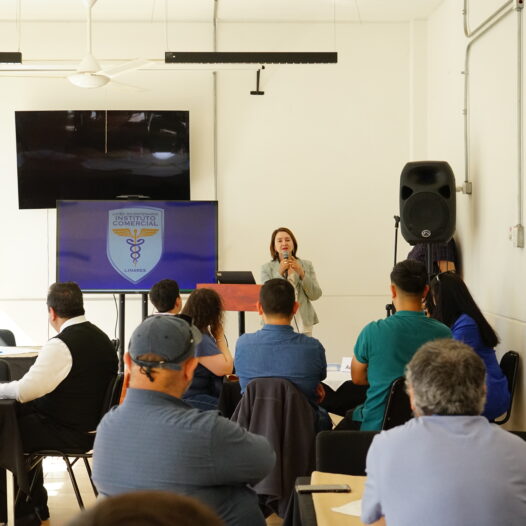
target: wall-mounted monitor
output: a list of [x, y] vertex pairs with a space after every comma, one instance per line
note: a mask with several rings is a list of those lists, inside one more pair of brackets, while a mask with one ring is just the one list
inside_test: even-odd
[[54, 208], [57, 200], [113, 199], [123, 196], [144, 196], [151, 199], [190, 200], [189, 145], [189, 111], [153, 111], [149, 110], [103, 111], [15, 111], [18, 178], [19, 208]]
[[194, 290], [197, 283], [216, 283], [218, 234], [216, 201], [159, 201], [137, 200], [115, 201], [57, 201], [57, 281], [75, 281], [85, 292], [146, 292], [160, 279], [171, 278], [177, 281], [181, 290]]

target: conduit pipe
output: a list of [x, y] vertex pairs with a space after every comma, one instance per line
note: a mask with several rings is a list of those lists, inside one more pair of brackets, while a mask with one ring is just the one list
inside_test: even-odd
[[[218, 72], [214, 70], [213, 75], [213, 151], [213, 163], [214, 185], [214, 199], [218, 201], [218, 170], [217, 166], [218, 162], [218, 95], [218, 80], [217, 78]], [[213, 25], [213, 51], [218, 52], [218, 39], [217, 28], [218, 16], [219, 0], [214, 0]]]
[[515, 3], [515, 0], [508, 0], [492, 14], [488, 17], [472, 31], [470, 31], [469, 26], [469, 0], [464, 0], [463, 12], [464, 32], [466, 37], [470, 38], [476, 35], [478, 31], [482, 29], [485, 25], [490, 23], [496, 17], [509, 6]]
[[472, 37], [466, 47], [464, 70], [464, 106], [463, 110], [464, 120], [464, 143], [465, 177], [463, 186], [458, 189], [467, 194], [472, 194], [472, 185], [469, 179], [469, 148], [470, 144], [469, 127], [469, 62], [472, 45], [494, 27], [510, 13], [515, 10], [517, 14], [517, 106], [516, 110], [517, 130], [517, 223], [516, 227], [519, 241], [517, 246], [524, 247], [522, 236], [523, 228], [523, 161], [524, 148], [523, 143], [523, 55], [522, 51], [523, 41], [522, 12], [524, 5], [524, 0], [512, 0], [507, 2], [485, 20], [474, 30], [470, 32], [468, 20], [468, 0], [464, 0], [464, 8], [463, 12], [464, 22], [464, 31], [467, 38]]
[[464, 106], [463, 110], [464, 122], [464, 147], [465, 173], [464, 184], [462, 188], [462, 193], [471, 194], [471, 183], [469, 179], [469, 147], [470, 143], [469, 126], [469, 103], [470, 99], [469, 94], [469, 62], [471, 49], [474, 43], [476, 42], [490, 30], [494, 27], [510, 13], [515, 9], [513, 7], [509, 7], [506, 11], [502, 12], [481, 30], [470, 40], [466, 47], [464, 66]]

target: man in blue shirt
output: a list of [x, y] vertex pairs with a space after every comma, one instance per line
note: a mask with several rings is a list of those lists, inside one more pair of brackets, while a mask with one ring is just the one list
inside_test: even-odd
[[418, 350], [407, 366], [406, 377], [411, 404], [415, 417], [407, 423], [376, 435], [367, 455], [367, 479], [362, 502], [362, 521], [368, 525], [384, 517], [388, 526], [424, 525], [429, 526], [501, 525], [518, 526], [526, 525], [526, 442], [493, 424], [480, 415], [485, 403], [485, 365], [470, 346], [452, 339], [445, 339], [427, 343]]
[[275, 462], [275, 453], [266, 438], [248, 432], [235, 423], [221, 417], [217, 411], [202, 412], [187, 405], [181, 398], [191, 381], [196, 366], [195, 347], [201, 338], [200, 330], [175, 316], [153, 316], [143, 321], [132, 335], [125, 361], [130, 374], [130, 382], [124, 402], [105, 416], [98, 427], [94, 449], [93, 479], [100, 493], [109, 496], [140, 490], [165, 490], [194, 497], [213, 508], [227, 526], [265, 526], [265, 520], [259, 508], [256, 494], [247, 485], [256, 483], [269, 473]]
[[326, 360], [324, 348], [317, 339], [295, 332], [290, 323], [299, 306], [295, 298], [294, 288], [288, 281], [281, 279], [270, 279], [262, 286], [257, 306], [259, 314], [263, 317], [264, 327], [255, 333], [242, 335], [238, 340], [234, 360], [236, 373], [239, 377], [242, 393], [252, 379], [266, 377], [277, 377], [289, 380], [302, 391], [310, 402], [316, 405], [323, 396], [321, 382], [326, 376]]

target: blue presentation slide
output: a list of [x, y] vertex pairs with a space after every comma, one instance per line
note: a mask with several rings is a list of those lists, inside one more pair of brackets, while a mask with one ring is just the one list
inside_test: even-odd
[[166, 278], [176, 279], [181, 290], [193, 290], [197, 283], [215, 283], [217, 267], [217, 201], [179, 201], [119, 200], [115, 201], [57, 201], [57, 281], [74, 281], [85, 291], [110, 292], [147, 292], [155, 282]]

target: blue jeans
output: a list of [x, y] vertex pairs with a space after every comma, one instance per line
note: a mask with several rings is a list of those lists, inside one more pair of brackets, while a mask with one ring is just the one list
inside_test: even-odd
[[200, 394], [195, 394], [188, 397], [183, 396], [183, 400], [190, 405], [195, 408], [206, 411], [209, 410], [218, 410], [218, 398], [212, 396], [204, 393], [198, 393]]

